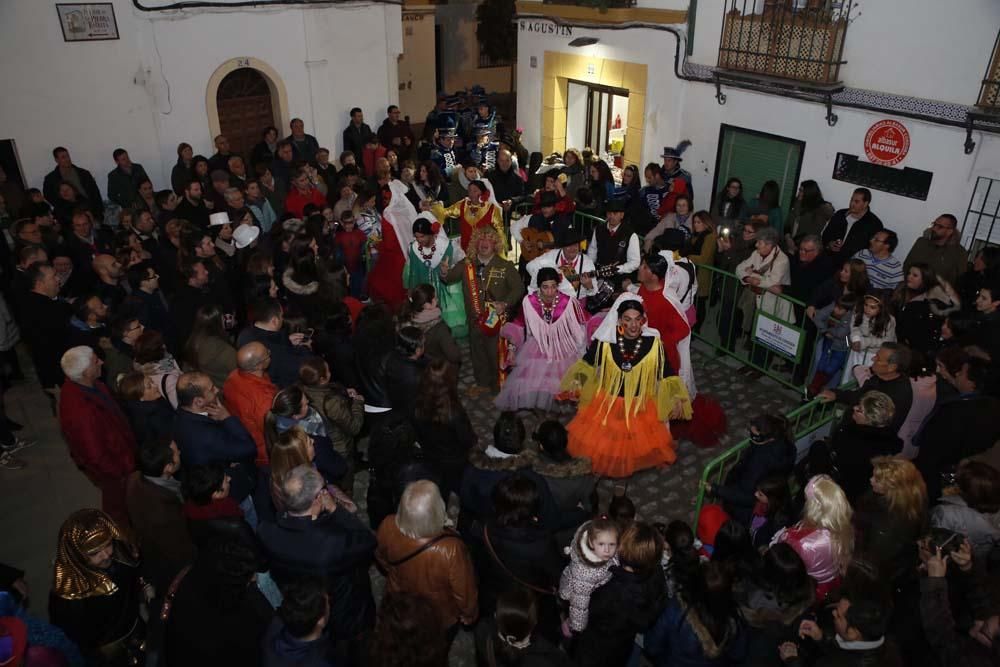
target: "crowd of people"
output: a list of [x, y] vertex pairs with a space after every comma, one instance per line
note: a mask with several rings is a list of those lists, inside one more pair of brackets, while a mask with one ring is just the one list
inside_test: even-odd
[[[143, 168], [117, 148], [104, 202], [92, 176], [59, 146], [42, 190], [3, 189], [8, 241], [0, 244], [3, 282], [0, 389], [23, 377], [15, 345], [22, 340], [77, 466], [101, 494], [101, 508], [75, 511], [60, 527], [46, 622], [29, 607], [23, 571], [0, 566], [0, 649], [26, 664], [444, 665], [459, 630], [470, 630], [481, 665], [673, 665], [986, 664], [1000, 656], [995, 586], [1000, 577], [1000, 472], [976, 459], [999, 439], [996, 371], [1000, 289], [995, 248], [979, 251], [970, 271], [952, 216], [941, 215], [901, 263], [895, 258], [896, 236], [870, 211], [871, 193], [859, 188], [847, 209], [834, 212], [812, 180], [803, 182], [790, 219], [784, 222], [776, 183], [748, 202], [732, 178], [708, 210], [694, 210], [692, 176], [681, 167], [686, 142], [664, 149], [662, 162], [620, 172], [586, 150], [545, 157], [527, 151], [484, 99], [472, 97], [461, 114], [443, 97], [418, 139], [394, 105], [376, 133], [354, 108], [337, 162], [295, 118], [285, 139], [271, 126], [249, 156], [235, 155], [222, 135], [207, 159], [182, 142], [168, 188], [156, 191]], [[796, 467], [794, 441], [781, 417], [763, 415], [749, 424], [750, 447], [694, 525], [639, 516], [622, 483], [602, 509], [595, 482], [673, 464], [677, 437], [713, 445], [726, 428], [719, 404], [697, 390], [689, 343], [719, 301], [712, 265], [738, 277], [728, 345], [737, 345], [757, 309], [810, 323], [817, 354], [804, 382], [814, 396], [851, 405], [847, 418]], [[491, 397], [499, 413], [488, 443], [477, 437], [457, 386], [465, 337], [475, 384], [465, 397]], [[0, 468], [20, 470], [21, 426], [0, 413]], [[375, 604], [371, 568], [385, 575], [385, 595]], [[519, 412], [540, 417], [531, 438]], [[858, 377], [858, 389], [841, 388], [844, 377]]]

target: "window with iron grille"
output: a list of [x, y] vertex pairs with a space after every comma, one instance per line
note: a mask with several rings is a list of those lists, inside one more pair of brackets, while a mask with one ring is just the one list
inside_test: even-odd
[[853, 0], [723, 0], [724, 17], [719, 49], [718, 67], [727, 70], [813, 83], [826, 86], [839, 83], [840, 65], [844, 63], [843, 50]]
[[485, 51], [482, 44], [479, 45], [479, 59], [478, 68], [490, 68], [507, 67], [512, 65], [516, 62], [516, 58], [505, 58], [495, 59], [491, 58]]
[[876, 190], [890, 193], [905, 197], [926, 201], [933, 176], [932, 172], [906, 167], [901, 169], [865, 162], [855, 155], [838, 153], [835, 163], [832, 178]]
[[998, 32], [998, 36], [995, 42], [991, 58], [984, 78], [982, 84], [979, 99], [977, 105], [988, 110], [1000, 111], [1000, 32]]
[[961, 229], [962, 245], [969, 250], [970, 258], [975, 256], [985, 246], [1000, 246], [1000, 180], [984, 177], [978, 177]]

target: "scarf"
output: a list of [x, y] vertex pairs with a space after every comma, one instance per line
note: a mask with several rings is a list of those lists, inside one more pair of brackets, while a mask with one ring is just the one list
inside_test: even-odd
[[411, 318], [409, 324], [416, 327], [422, 331], [425, 332], [437, 324], [442, 319], [442, 311], [438, 306], [431, 308], [427, 308], [414, 314]]

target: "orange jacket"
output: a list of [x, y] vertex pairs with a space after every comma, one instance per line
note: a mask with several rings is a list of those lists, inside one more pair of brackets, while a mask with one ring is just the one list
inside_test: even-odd
[[277, 388], [267, 376], [260, 377], [235, 368], [228, 376], [223, 387], [223, 399], [227, 410], [241, 422], [253, 438], [257, 448], [256, 465], [267, 465], [269, 461], [264, 436], [264, 419], [272, 404]]

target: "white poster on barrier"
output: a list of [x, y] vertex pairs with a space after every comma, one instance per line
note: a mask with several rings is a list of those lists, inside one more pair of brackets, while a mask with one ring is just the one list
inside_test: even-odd
[[795, 362], [800, 360], [805, 336], [802, 329], [772, 315], [758, 310], [755, 317], [752, 333], [755, 341], [773, 351]]

